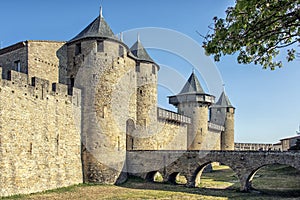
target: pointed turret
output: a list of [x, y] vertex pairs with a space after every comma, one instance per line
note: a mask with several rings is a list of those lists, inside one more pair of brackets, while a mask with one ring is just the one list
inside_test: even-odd
[[216, 102], [215, 106], [222, 107], [233, 107], [228, 97], [225, 93], [225, 92], [224, 90], [221, 94], [221, 95], [217, 102]]
[[224, 126], [225, 130], [221, 132], [221, 150], [234, 150], [234, 118], [235, 108], [234, 108], [224, 90], [223, 91], [215, 105], [211, 106], [210, 111], [211, 115], [210, 116], [210, 122], [221, 126]]
[[188, 127], [187, 141], [188, 143], [187, 150], [208, 150], [209, 148], [208, 144], [206, 144], [205, 140], [208, 133], [208, 108], [214, 101], [214, 96], [205, 93], [197, 77], [193, 71], [186, 83], [179, 94], [169, 97], [169, 103], [173, 105], [178, 108], [178, 113], [187, 116], [191, 118], [192, 122]]
[[214, 103], [214, 98], [216, 98], [212, 95], [208, 94], [207, 95], [204, 91], [197, 77], [193, 71], [186, 83], [182, 89], [180, 93], [174, 96], [170, 96], [169, 99], [169, 103], [174, 105], [176, 108], [178, 104], [186, 102], [193, 102], [206, 103], [209, 105], [213, 103]]
[[157, 123], [157, 74], [159, 67], [151, 58], [142, 44], [138, 34], [137, 40], [134, 44], [130, 49], [130, 53], [132, 57], [136, 60], [136, 65], [137, 87], [137, 125], [141, 127], [148, 127], [148, 131], [153, 125]]
[[179, 94], [195, 93], [204, 94], [204, 92], [199, 81], [194, 72], [193, 71], [185, 85], [184, 86]]
[[100, 7], [100, 9], [99, 16], [82, 31], [72, 39], [68, 43], [85, 38], [95, 38], [99, 37], [102, 38], [106, 38], [117, 39], [112, 31], [110, 27], [105, 20], [102, 14], [102, 7]]
[[215, 124], [219, 125], [224, 126], [226, 118], [226, 111], [227, 113], [230, 109], [231, 110], [234, 112], [234, 107], [231, 103], [227, 95], [226, 96], [224, 89], [215, 105], [212, 105], [210, 109], [211, 111], [211, 117], [210, 121]]
[[150, 62], [154, 63], [154, 62], [145, 49], [141, 42], [140, 43], [139, 34], [137, 40], [130, 49], [130, 52], [138, 59], [136, 60]]

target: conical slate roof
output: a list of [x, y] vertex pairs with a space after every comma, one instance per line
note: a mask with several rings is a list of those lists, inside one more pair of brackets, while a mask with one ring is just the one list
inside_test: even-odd
[[225, 107], [233, 107], [229, 99], [225, 93], [224, 91], [222, 92], [220, 97], [215, 105]]
[[194, 72], [192, 72], [192, 73], [188, 80], [179, 94], [194, 93], [199, 93], [203, 94], [205, 93], [201, 86], [200, 82], [199, 81]]
[[137, 58], [140, 60], [153, 62], [154, 64], [154, 62], [145, 49], [139, 39], [139, 37], [136, 42], [134, 44], [130, 49], [131, 53]]
[[114, 35], [114, 34], [102, 15], [102, 10], [100, 7], [100, 15], [91, 23], [82, 31], [72, 39], [68, 42], [74, 42], [72, 41], [78, 40], [83, 38], [92, 37], [103, 37], [117, 39]]

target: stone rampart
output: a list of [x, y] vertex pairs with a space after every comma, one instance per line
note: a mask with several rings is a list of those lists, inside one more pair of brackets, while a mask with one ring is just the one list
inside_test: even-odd
[[[80, 90], [73, 88], [73, 96], [68, 95], [67, 86], [50, 82], [46, 80], [35, 77], [32, 78], [32, 84], [28, 84], [29, 80], [27, 74], [14, 71], [10, 71], [8, 79], [0, 79], [0, 167], [1, 171], [0, 176], [0, 196], [5, 196], [17, 194], [25, 194], [47, 190], [77, 184], [82, 182], [81, 153], [80, 129], [81, 113], [81, 97]], [[0, 68], [0, 73], [2, 72], [2, 68]]]

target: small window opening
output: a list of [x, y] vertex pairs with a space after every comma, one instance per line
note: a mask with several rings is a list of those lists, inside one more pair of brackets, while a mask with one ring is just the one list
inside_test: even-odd
[[81, 43], [77, 43], [79, 44], [76, 44], [75, 49], [75, 55], [77, 55], [81, 54]]
[[75, 81], [74, 77], [72, 76], [70, 79], [71, 88], [72, 87], [74, 87]]
[[56, 152], [58, 156], [59, 152], [59, 134], [57, 134], [56, 139], [56, 151], [58, 152]]
[[120, 137], [119, 135], [117, 139], [118, 145], [117, 143], [118, 147], [118, 151], [120, 151]]
[[131, 148], [133, 151], [134, 147], [134, 138], [131, 138]]
[[105, 118], [107, 114], [107, 106], [105, 104], [103, 107], [103, 111], [102, 118]]
[[97, 41], [97, 52], [104, 52], [104, 45], [103, 41]]
[[124, 50], [123, 46], [119, 45], [119, 55], [120, 57], [124, 55]]
[[156, 69], [155, 65], [152, 65], [152, 74], [156, 74]]
[[21, 70], [21, 64], [20, 60], [18, 60], [14, 62], [14, 66], [16, 71], [20, 72]]
[[32, 141], [30, 144], [29, 151], [30, 155], [32, 155]]
[[136, 65], [136, 72], [140, 72], [140, 65]]

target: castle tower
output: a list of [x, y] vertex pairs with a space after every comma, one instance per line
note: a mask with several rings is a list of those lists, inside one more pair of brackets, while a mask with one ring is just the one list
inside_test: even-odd
[[214, 96], [205, 93], [202, 88], [199, 81], [196, 76], [193, 72], [184, 86], [180, 93], [174, 96], [169, 96], [169, 103], [173, 105], [178, 108], [178, 113], [187, 116], [191, 118], [192, 122], [188, 127], [187, 140], [188, 145], [187, 148], [189, 150], [204, 150], [208, 148], [205, 143], [205, 139], [208, 132], [208, 109], [211, 104], [214, 103]]
[[150, 139], [157, 133], [156, 129], [157, 125], [157, 74], [159, 67], [151, 58], [146, 51], [138, 37], [137, 40], [130, 49], [130, 55], [134, 57], [136, 61], [135, 71], [136, 73], [136, 82], [137, 86], [136, 91], [136, 124], [134, 127], [134, 122], [131, 121], [128, 125], [127, 140], [127, 150], [143, 150], [148, 149], [154, 150], [157, 146]]
[[137, 116], [136, 125], [142, 127], [148, 128], [154, 126], [157, 122], [157, 74], [159, 67], [150, 57], [140, 41], [139, 36], [138, 36], [137, 40], [134, 44], [130, 49], [131, 53], [136, 57], [136, 63], [137, 85]]
[[112, 31], [102, 15], [102, 9], [100, 9], [100, 15], [81, 32], [67, 43], [67, 59], [68, 63], [67, 76], [70, 87], [74, 86], [82, 90], [82, 117], [81, 124], [82, 154], [84, 178], [84, 182], [92, 182], [110, 183], [123, 182], [126, 178], [126, 173], [122, 173], [125, 164], [126, 154], [126, 122], [130, 119], [136, 121], [136, 86], [135, 57], [128, 55], [129, 49], [124, 43], [115, 37]]
[[233, 107], [224, 91], [223, 91], [220, 97], [215, 105], [214, 105], [210, 108], [211, 112], [210, 120], [211, 122], [225, 127], [224, 131], [221, 132], [221, 150], [234, 150], [234, 118], [235, 108]]

